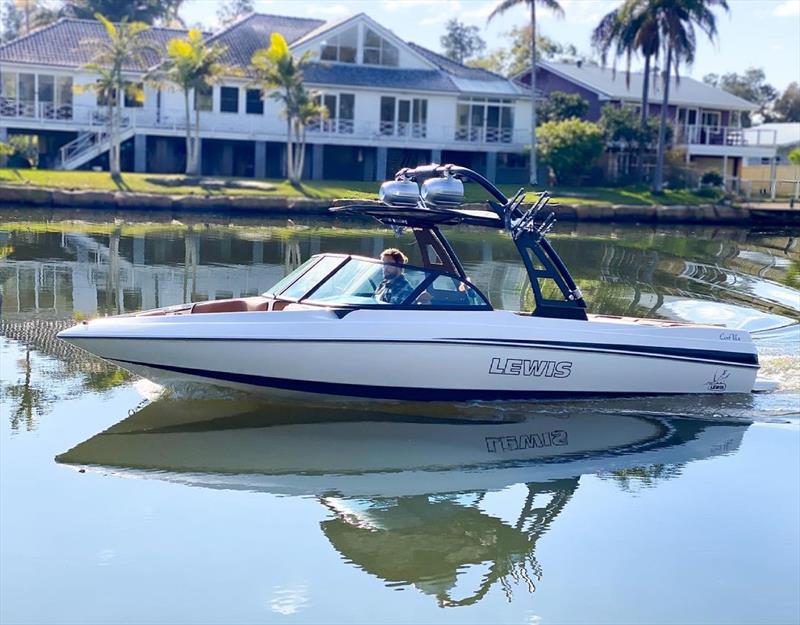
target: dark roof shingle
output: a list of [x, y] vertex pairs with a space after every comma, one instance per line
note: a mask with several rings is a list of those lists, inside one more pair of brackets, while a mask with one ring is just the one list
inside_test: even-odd
[[309, 32], [323, 25], [323, 20], [301, 18], [254, 13], [235, 22], [211, 37], [210, 41], [218, 43], [227, 49], [223, 61], [230, 66], [236, 66], [245, 67], [249, 66], [253, 54], [258, 50], [269, 46], [271, 33], [279, 32], [286, 40], [290, 44]]
[[[56, 22], [0, 46], [0, 61], [61, 66], [66, 67], [76, 67], [92, 62], [97, 50], [96, 42], [107, 39], [106, 31], [99, 21], [68, 18], [62, 18]], [[153, 42], [160, 48], [165, 48], [169, 40], [186, 34], [186, 30], [153, 27], [142, 35], [147, 40]], [[144, 65], [125, 67], [129, 70], [144, 70], [160, 61], [158, 55], [148, 51], [144, 55]]]
[[449, 79], [445, 73], [439, 70], [385, 68], [372, 66], [318, 63], [309, 63], [303, 70], [305, 80], [312, 84], [341, 85], [373, 87], [392, 89], [419, 89], [435, 91], [455, 91], [456, 87]]

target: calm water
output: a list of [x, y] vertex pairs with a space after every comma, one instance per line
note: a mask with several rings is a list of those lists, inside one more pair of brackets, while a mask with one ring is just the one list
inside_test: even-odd
[[[559, 225], [554, 240], [595, 312], [719, 323], [755, 332], [764, 375], [780, 382], [775, 393], [731, 398], [685, 398], [539, 404], [428, 405], [320, 408], [268, 404], [243, 396], [168, 397], [157, 388], [60, 343], [54, 334], [76, 318], [262, 292], [309, 256], [320, 251], [349, 251], [372, 256], [387, 246], [406, 246], [409, 240], [358, 222], [227, 220], [205, 217], [153, 224], [141, 219], [47, 222], [44, 215], [0, 212], [0, 287], [3, 296], [0, 344], [0, 623], [19, 623], [504, 622], [525, 623], [800, 623], [800, 231], [711, 228], [635, 228]], [[531, 299], [512, 244], [502, 234], [456, 228], [449, 236], [473, 280], [499, 308], [525, 309]]]

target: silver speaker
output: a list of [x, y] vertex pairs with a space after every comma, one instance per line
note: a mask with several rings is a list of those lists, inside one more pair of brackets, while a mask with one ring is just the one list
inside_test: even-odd
[[416, 182], [405, 180], [395, 180], [382, 183], [379, 193], [379, 198], [383, 203], [394, 206], [399, 205], [403, 206], [416, 205], [420, 197], [419, 187]]
[[462, 181], [453, 177], [447, 177], [443, 178], [437, 177], [435, 178], [430, 178], [423, 183], [421, 191], [421, 197], [428, 204], [436, 206], [457, 206], [462, 203], [464, 196], [464, 189]]

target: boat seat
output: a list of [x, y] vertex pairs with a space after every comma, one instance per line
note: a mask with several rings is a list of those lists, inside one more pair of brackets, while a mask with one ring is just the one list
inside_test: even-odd
[[268, 311], [269, 299], [259, 296], [254, 297], [227, 299], [196, 303], [193, 307], [191, 312], [192, 314], [213, 313], [236, 312]]

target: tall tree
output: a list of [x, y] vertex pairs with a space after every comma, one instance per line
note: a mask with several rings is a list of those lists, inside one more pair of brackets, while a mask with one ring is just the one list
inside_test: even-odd
[[671, 76], [674, 71], [676, 82], [681, 78], [679, 72], [681, 64], [691, 65], [694, 60], [696, 45], [695, 25], [712, 41], [717, 37], [716, 17], [712, 9], [719, 8], [729, 11], [727, 0], [634, 0], [640, 10], [652, 12], [658, 28], [662, 54], [666, 58], [662, 74], [663, 90], [656, 166], [653, 179], [653, 190], [658, 193], [662, 192], [664, 172], [664, 160], [666, 147], [667, 123]]
[[0, 6], [0, 43], [4, 43], [12, 40], [23, 34], [24, 15], [17, 7], [16, 0], [4, 0]]
[[482, 53], [486, 46], [485, 42], [480, 36], [478, 27], [474, 26], [469, 26], [460, 21], [456, 18], [451, 18], [445, 25], [446, 33], [440, 37], [440, 43], [447, 57], [459, 63], [463, 63], [467, 60]]
[[[640, 116], [640, 132], [645, 135], [648, 125], [651, 63], [657, 59], [661, 45], [660, 36], [654, 9], [655, 4], [638, 0], [626, 0], [622, 5], [611, 11], [603, 17], [592, 33], [592, 44], [599, 52], [603, 65], [608, 61], [609, 53], [613, 58], [614, 69], [618, 60], [624, 56], [625, 64], [626, 85], [630, 86], [631, 66], [634, 55], [642, 55], [644, 63]], [[643, 175], [644, 142], [639, 142], [637, 165], [639, 178]]]
[[531, 43], [529, 51], [531, 74], [530, 90], [531, 108], [531, 137], [530, 160], [530, 185], [537, 185], [536, 140], [536, 48], [534, 43], [536, 39], [536, 8], [538, 3], [559, 15], [563, 15], [563, 10], [557, 0], [500, 0], [489, 16], [489, 20], [504, 13], [513, 7], [527, 4], [530, 11], [530, 21]]
[[254, 0], [225, 0], [218, 8], [216, 13], [217, 19], [220, 25], [224, 26], [254, 11]]
[[[508, 47], [503, 46], [496, 48], [484, 55], [466, 61], [467, 65], [486, 69], [505, 76], [514, 77], [520, 75], [529, 68], [530, 60], [531, 32], [529, 26], [514, 26], [502, 37], [511, 42]], [[544, 59], [562, 62], [581, 62], [587, 65], [597, 65], [596, 61], [589, 55], [581, 52], [572, 44], [562, 44], [538, 32], [536, 42], [536, 55], [537, 61]]]
[[116, 25], [99, 13], [95, 17], [104, 25], [106, 38], [81, 43], [94, 47], [97, 51], [91, 63], [84, 67], [99, 74], [103, 80], [108, 79], [113, 108], [111, 112], [110, 129], [109, 167], [112, 177], [116, 178], [120, 177], [120, 139], [122, 116], [122, 104], [126, 93], [135, 98], [141, 97], [141, 88], [125, 80], [124, 72], [131, 67], [146, 66], [146, 52], [161, 53], [155, 43], [143, 36], [149, 29], [148, 25], [141, 22], [128, 22], [126, 18]]
[[[184, 96], [186, 131], [186, 174], [195, 175], [200, 174], [200, 118], [201, 108], [198, 101], [199, 92], [212, 86], [227, 69], [222, 62], [225, 48], [215, 43], [210, 45], [205, 41], [199, 29], [192, 29], [185, 38], [173, 38], [168, 42], [165, 60], [148, 78], [160, 84], [167, 84], [182, 91]], [[192, 128], [192, 117], [190, 111], [190, 102], [193, 93], [195, 101], [194, 130]]]
[[27, 34], [32, 30], [44, 26], [57, 20], [61, 15], [60, 7], [41, 0], [3, 0], [0, 4], [0, 44]]
[[[771, 85], [767, 83], [765, 73], [762, 68], [749, 68], [742, 74], [733, 72], [720, 75], [708, 74], [702, 78], [704, 82], [758, 105], [759, 109], [757, 114], [761, 121], [769, 121], [771, 107], [778, 94], [777, 90]], [[752, 123], [750, 113], [743, 113], [742, 126], [749, 127]]]
[[150, 25], [175, 20], [177, 12], [183, 0], [138, 0], [130, 2], [115, 0], [65, 0], [62, 10], [63, 14], [85, 19], [92, 19], [99, 13], [112, 22], [118, 22], [125, 20], [132, 22], [143, 22]]
[[303, 66], [311, 59], [311, 53], [307, 52], [297, 59], [293, 56], [283, 36], [278, 33], [272, 33], [270, 40], [270, 47], [255, 51], [251, 60], [251, 69], [254, 84], [260, 88], [264, 97], [270, 97], [283, 105], [287, 124], [286, 166], [287, 176], [292, 184], [299, 185], [304, 166], [305, 150], [305, 134], [307, 125], [327, 115], [327, 109], [317, 101], [314, 94], [308, 92], [303, 83]]
[[794, 82], [789, 85], [781, 96], [776, 100], [773, 110], [777, 121], [786, 122], [800, 122], [800, 84]]

